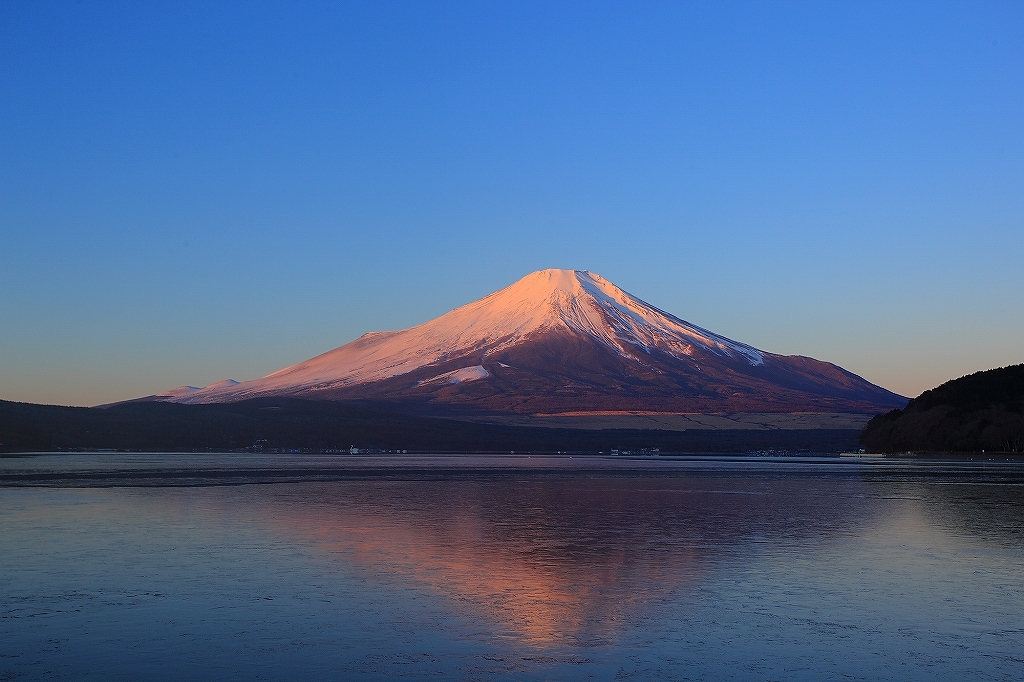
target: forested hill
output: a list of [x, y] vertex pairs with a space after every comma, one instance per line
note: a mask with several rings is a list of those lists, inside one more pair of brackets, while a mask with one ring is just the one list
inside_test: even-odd
[[1024, 364], [976, 373], [947, 382], [936, 388], [924, 392], [905, 407], [873, 418], [861, 433], [861, 442], [872, 452], [981, 452], [1024, 452]]

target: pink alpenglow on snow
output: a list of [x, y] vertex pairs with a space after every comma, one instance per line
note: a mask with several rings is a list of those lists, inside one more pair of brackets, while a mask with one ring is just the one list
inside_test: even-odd
[[222, 381], [205, 388], [182, 387], [160, 395], [157, 399], [189, 403], [229, 402], [258, 397], [287, 396], [322, 399], [367, 399], [416, 405], [436, 411], [453, 408], [505, 412], [546, 412], [566, 410], [745, 411], [872, 411], [904, 404], [906, 400], [833, 365], [804, 357], [774, 355], [710, 332], [647, 304], [593, 272], [550, 269], [531, 273], [508, 287], [407, 330], [369, 333], [344, 346], [249, 382]]

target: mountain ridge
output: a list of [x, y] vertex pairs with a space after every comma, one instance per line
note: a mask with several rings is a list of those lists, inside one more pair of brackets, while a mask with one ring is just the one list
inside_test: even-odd
[[149, 399], [187, 403], [218, 403], [273, 396], [336, 400], [365, 399], [396, 403], [415, 411], [440, 413], [454, 408], [494, 412], [539, 413], [556, 411], [655, 410], [666, 412], [770, 411], [871, 412], [903, 406], [907, 400], [837, 366], [809, 358], [768, 353], [697, 326], [650, 305], [590, 271], [548, 269], [531, 273], [509, 286], [427, 322], [404, 330], [370, 333], [325, 353], [248, 382], [223, 381], [204, 388], [180, 387]]

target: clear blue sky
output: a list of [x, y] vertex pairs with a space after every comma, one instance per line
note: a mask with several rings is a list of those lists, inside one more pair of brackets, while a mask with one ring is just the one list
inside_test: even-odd
[[1024, 5], [1007, 3], [410, 3], [55, 3], [1, 1], [0, 9], [0, 399], [91, 405], [229, 377], [249, 380], [350, 341], [365, 331], [411, 327], [547, 266], [593, 270], [650, 303], [701, 326], [765, 350], [829, 360], [906, 396], [966, 373], [1024, 360]]

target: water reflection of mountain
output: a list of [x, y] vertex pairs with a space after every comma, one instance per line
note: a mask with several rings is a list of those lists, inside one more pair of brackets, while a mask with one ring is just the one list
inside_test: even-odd
[[645, 604], [661, 601], [700, 582], [721, 558], [758, 554], [770, 547], [814, 545], [856, 531], [867, 517], [860, 481], [770, 478], [573, 478], [488, 481], [386, 481], [274, 486], [274, 495], [259, 497], [259, 523], [269, 524], [271, 531], [309, 542], [317, 554], [328, 555], [384, 580], [414, 580], [490, 621], [500, 634], [537, 645], [604, 642], [643, 613]]

